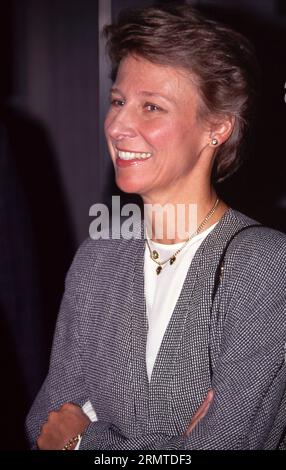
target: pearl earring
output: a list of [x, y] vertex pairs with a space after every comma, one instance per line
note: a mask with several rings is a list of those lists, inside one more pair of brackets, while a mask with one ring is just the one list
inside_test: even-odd
[[218, 144], [218, 139], [214, 138], [211, 140], [211, 145], [215, 145], [214, 146]]

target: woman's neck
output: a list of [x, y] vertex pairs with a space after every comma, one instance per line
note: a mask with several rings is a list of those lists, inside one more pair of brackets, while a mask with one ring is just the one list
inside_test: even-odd
[[206, 198], [196, 199], [191, 199], [187, 202], [172, 202], [164, 203], [160, 202], [146, 203], [144, 200], [144, 218], [148, 237], [159, 243], [168, 244], [173, 244], [182, 242], [188, 239], [190, 235], [196, 232], [203, 222], [200, 232], [208, 228], [215, 223], [218, 222], [228, 209], [228, 206], [222, 201], [217, 202], [217, 196], [214, 190]]

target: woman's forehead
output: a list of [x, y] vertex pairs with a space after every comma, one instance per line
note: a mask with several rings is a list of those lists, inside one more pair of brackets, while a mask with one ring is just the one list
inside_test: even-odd
[[126, 86], [130, 91], [130, 87], [140, 95], [151, 96], [160, 95], [168, 99], [172, 100], [173, 96], [184, 93], [191, 94], [196, 94], [197, 90], [189, 73], [181, 68], [173, 66], [154, 63], [142, 57], [130, 55], [123, 59], [120, 64], [114, 85], [114, 89], [119, 91]]

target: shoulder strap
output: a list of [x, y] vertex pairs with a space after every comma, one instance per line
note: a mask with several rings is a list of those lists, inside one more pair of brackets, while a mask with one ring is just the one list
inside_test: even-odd
[[242, 232], [252, 228], [257, 227], [265, 228], [265, 226], [257, 223], [258, 224], [254, 224], [243, 227], [233, 234], [231, 238], [230, 238], [225, 246], [220, 258], [216, 271], [215, 276], [214, 286], [212, 296], [212, 302], [214, 301], [220, 282], [221, 279], [224, 271], [224, 267], [225, 257], [228, 249], [233, 240]]

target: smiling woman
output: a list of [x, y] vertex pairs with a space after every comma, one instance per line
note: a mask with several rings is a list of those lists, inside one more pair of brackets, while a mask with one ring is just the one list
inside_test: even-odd
[[163, 203], [171, 201], [173, 203], [188, 203], [191, 195], [185, 190], [192, 187], [192, 181], [197, 174], [197, 183], [210, 178], [213, 150], [209, 144], [211, 134], [220, 135], [220, 143], [226, 140], [231, 133], [233, 120], [229, 117], [225, 117], [223, 122], [212, 126], [197, 118], [201, 100], [195, 87], [186, 71], [169, 66], [158, 65], [138, 56], [130, 54], [123, 59], [119, 67], [115, 85], [111, 94], [111, 106], [105, 122], [105, 130], [110, 153], [114, 164], [117, 184], [124, 191], [142, 195], [145, 203]]
[[[56, 329], [49, 373], [27, 418], [27, 429], [32, 447], [42, 449], [250, 449], [286, 449], [286, 376], [285, 355], [286, 333], [286, 242], [283, 234], [267, 228], [232, 209], [218, 199], [213, 182], [230, 176], [240, 164], [239, 150], [252, 110], [257, 67], [252, 47], [244, 37], [225, 26], [204, 18], [191, 6], [169, 6], [131, 10], [121, 15], [116, 24], [105, 27], [109, 54], [112, 60], [114, 84], [111, 91], [110, 106], [105, 122], [105, 132], [118, 186], [124, 191], [140, 194], [146, 206], [162, 208], [161, 237], [155, 231], [154, 212], [146, 212], [145, 225], [151, 229], [144, 234], [144, 223], [137, 228], [141, 238], [88, 240], [80, 247], [66, 279], [66, 287]], [[177, 208], [171, 238], [164, 218], [165, 208]], [[183, 213], [191, 230], [182, 236], [180, 220]]]

